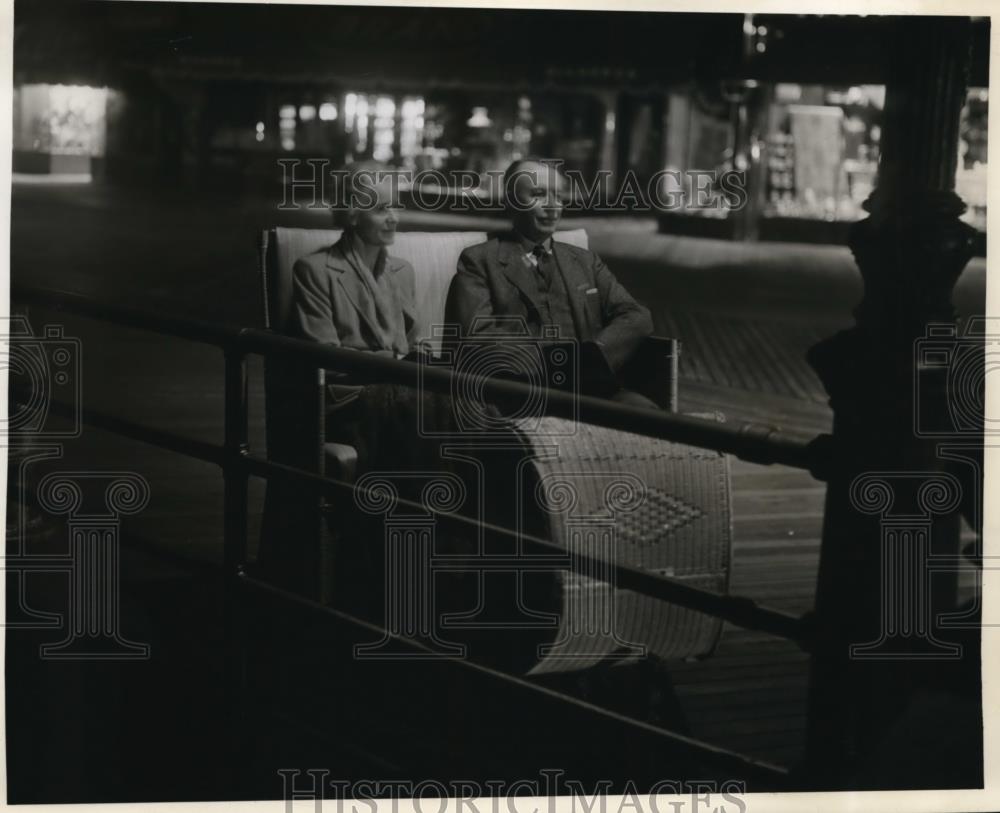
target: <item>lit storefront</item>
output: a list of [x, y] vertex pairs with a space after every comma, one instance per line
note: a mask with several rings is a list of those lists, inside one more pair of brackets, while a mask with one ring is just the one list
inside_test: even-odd
[[[744, 86], [742, 94], [727, 94], [725, 87], [691, 86], [669, 92], [667, 167], [682, 173], [706, 171], [718, 174], [734, 170], [745, 174], [747, 205], [731, 208], [725, 195], [718, 195], [717, 205], [689, 205], [659, 214], [663, 231], [719, 237], [843, 243], [850, 224], [866, 216], [862, 205], [876, 184], [885, 93], [884, 85], [823, 86], [783, 82]], [[986, 219], [986, 156], [988, 95], [985, 88], [971, 88], [963, 111], [956, 189], [969, 208], [963, 219], [984, 232]]]
[[41, 175], [76, 176], [82, 179], [91, 177], [95, 162], [105, 155], [108, 106], [119, 102], [118, 94], [108, 88], [77, 85], [26, 84], [13, 89], [13, 172]]

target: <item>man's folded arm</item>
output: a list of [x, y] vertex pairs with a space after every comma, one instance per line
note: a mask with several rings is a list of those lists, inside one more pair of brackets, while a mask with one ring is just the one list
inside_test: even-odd
[[625, 364], [644, 338], [653, 333], [653, 323], [649, 310], [634, 299], [618, 281], [602, 259], [595, 254], [594, 271], [600, 298], [604, 326], [595, 338], [596, 343], [603, 353], [610, 367], [615, 371]]

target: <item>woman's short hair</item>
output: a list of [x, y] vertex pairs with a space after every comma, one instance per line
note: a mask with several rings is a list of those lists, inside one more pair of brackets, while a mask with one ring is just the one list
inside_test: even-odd
[[362, 160], [347, 164], [333, 173], [333, 194], [331, 208], [335, 226], [348, 232], [352, 227], [350, 214], [364, 204], [365, 200], [370, 200], [375, 184], [383, 177], [381, 173], [392, 173], [392, 168], [384, 162], [373, 160]]

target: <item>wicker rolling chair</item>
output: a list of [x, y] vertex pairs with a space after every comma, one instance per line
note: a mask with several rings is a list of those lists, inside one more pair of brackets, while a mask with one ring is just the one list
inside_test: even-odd
[[[648, 482], [643, 488], [642, 505], [614, 520], [617, 548], [608, 554], [631, 564], [725, 591], [731, 542], [728, 461], [721, 455], [603, 428], [581, 425], [556, 456], [542, 454], [530, 467], [541, 501], [542, 531], [559, 544], [570, 546], [578, 537], [579, 519], [560, 515], [553, 483], [585, 473], [578, 508], [592, 519], [599, 515], [611, 479], [627, 469]], [[664, 657], [685, 657], [710, 653], [722, 626], [712, 619], [598, 584], [594, 579], [566, 572], [557, 579], [562, 611], [545, 647], [527, 668], [534, 673], [583, 668], [635, 644]], [[271, 578], [328, 602], [332, 599], [336, 522], [330, 522], [331, 506], [316, 493], [275, 481], [268, 483], [259, 564]], [[265, 365], [267, 447], [270, 459], [352, 482], [357, 474], [357, 453], [352, 447], [326, 442], [324, 435], [324, 372], [282, 361]], [[399, 233], [391, 252], [413, 263], [417, 280], [417, 311], [422, 335], [438, 353], [446, 296], [462, 249], [486, 240], [486, 233]], [[283, 333], [288, 332], [294, 260], [336, 242], [339, 231], [274, 228], [261, 234], [260, 261], [265, 327]], [[665, 409], [677, 410], [677, 341], [650, 336], [624, 372], [626, 385], [645, 394]], [[576, 634], [580, 612], [593, 612], [594, 601], [604, 608], [610, 600], [625, 625], [626, 634], [618, 644], [598, 643]], [[546, 425], [518, 426], [526, 446], [543, 448], [558, 418], [545, 418]], [[585, 231], [559, 233], [558, 238], [586, 247]]]

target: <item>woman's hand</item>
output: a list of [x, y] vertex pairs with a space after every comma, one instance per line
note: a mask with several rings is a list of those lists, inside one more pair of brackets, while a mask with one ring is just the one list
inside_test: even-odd
[[425, 340], [421, 340], [402, 358], [404, 360], [422, 364], [431, 363], [433, 356], [430, 343]]

